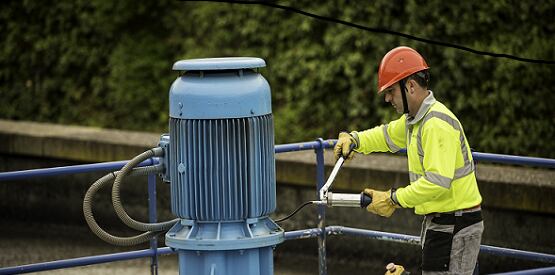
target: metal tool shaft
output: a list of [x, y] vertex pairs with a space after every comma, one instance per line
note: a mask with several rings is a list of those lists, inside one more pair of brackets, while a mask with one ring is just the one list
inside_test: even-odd
[[360, 208], [361, 206], [361, 195], [360, 193], [356, 194], [346, 193], [336, 193], [328, 192], [327, 201], [327, 205], [331, 207], [353, 207]]
[[329, 188], [333, 182], [338, 172], [345, 160], [342, 156], [337, 161], [331, 173], [323, 187], [320, 190], [319, 194], [320, 196], [320, 200], [326, 200], [326, 194]]

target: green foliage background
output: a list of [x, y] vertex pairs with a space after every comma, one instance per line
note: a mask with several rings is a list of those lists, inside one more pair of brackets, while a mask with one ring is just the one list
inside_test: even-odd
[[[163, 1], [118, 1], [88, 0], [24, 1], [1, 1], [0, 10], [0, 118], [43, 121], [158, 132], [167, 132], [168, 108], [168, 88], [178, 73], [170, 71], [172, 64], [179, 59], [230, 56], [253, 56], [265, 58], [268, 67], [261, 71], [271, 84], [277, 143], [308, 141], [318, 137], [335, 138], [339, 130], [364, 129], [397, 117], [392, 108], [376, 95], [377, 69], [381, 57], [390, 49], [399, 45], [412, 46], [424, 55], [431, 67], [432, 79], [431, 87], [438, 99], [451, 108], [463, 123], [472, 147], [477, 151], [549, 157], [555, 157], [555, 92], [555, 65], [540, 65], [475, 55], [458, 50], [426, 44], [390, 35], [366, 32], [345, 26], [316, 20], [297, 14], [263, 6], [219, 3]], [[277, 3], [371, 27], [381, 27], [422, 37], [459, 44], [481, 50], [518, 55], [530, 58], [555, 60], [555, 3], [551, 1], [444, 1], [388, 0], [366, 1], [303, 1], [275, 1]]]

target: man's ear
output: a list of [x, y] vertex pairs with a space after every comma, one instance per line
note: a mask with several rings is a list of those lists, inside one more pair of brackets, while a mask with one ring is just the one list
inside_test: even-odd
[[414, 93], [415, 81], [416, 80], [410, 79], [407, 82], [407, 87], [408, 91], [412, 94]]

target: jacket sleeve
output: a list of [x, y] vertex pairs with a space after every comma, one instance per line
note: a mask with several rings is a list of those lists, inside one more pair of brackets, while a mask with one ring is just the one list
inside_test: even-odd
[[405, 115], [402, 115], [399, 119], [392, 121], [388, 124], [382, 125], [357, 133], [360, 145], [355, 151], [361, 153], [368, 154], [374, 152], [396, 152], [405, 147], [406, 142], [405, 129]]
[[446, 193], [450, 188], [454, 176], [458, 149], [460, 146], [460, 133], [444, 122], [437, 119], [431, 119], [423, 126], [422, 139], [422, 147], [424, 155], [423, 162], [424, 175], [417, 180], [406, 187], [397, 189], [396, 193], [396, 197], [401, 206], [411, 208], [426, 202], [437, 199]]

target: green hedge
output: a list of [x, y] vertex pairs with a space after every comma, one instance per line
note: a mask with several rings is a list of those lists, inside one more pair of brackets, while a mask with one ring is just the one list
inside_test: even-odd
[[[188, 58], [234, 56], [255, 56], [265, 58], [268, 67], [261, 71], [271, 84], [277, 143], [313, 140], [317, 137], [335, 138], [339, 130], [368, 128], [399, 116], [376, 95], [377, 69], [381, 57], [390, 49], [399, 45], [412, 46], [423, 54], [431, 67], [432, 79], [431, 87], [437, 98], [451, 108], [463, 123], [472, 147], [477, 151], [549, 157], [555, 157], [555, 113], [551, 106], [555, 101], [555, 65], [541, 65], [476, 55], [454, 49], [426, 44], [390, 35], [367, 32], [337, 24], [315, 20], [298, 14], [256, 5], [162, 1], [68, 1], [9, 1], [0, 5], [0, 118], [31, 120], [161, 132], [167, 131], [168, 109], [168, 88], [177, 74], [170, 69], [174, 61]], [[555, 5], [548, 1], [389, 1], [303, 1], [277, 1], [277, 3], [372, 27], [381, 27], [431, 39], [445, 41], [483, 50], [540, 59], [555, 60]]]

